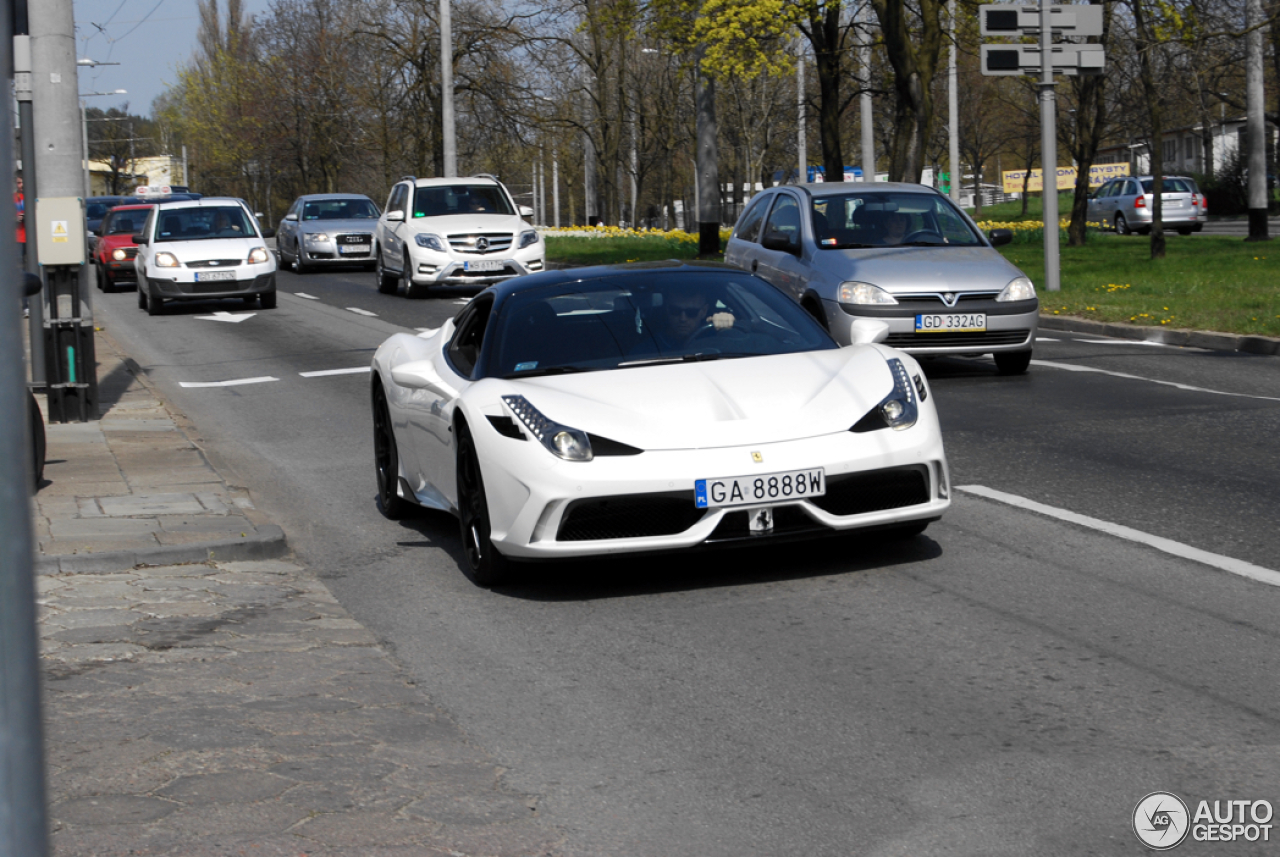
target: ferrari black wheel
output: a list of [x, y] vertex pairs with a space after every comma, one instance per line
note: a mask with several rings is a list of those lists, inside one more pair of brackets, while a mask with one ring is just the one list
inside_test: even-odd
[[398, 495], [399, 466], [397, 445], [384, 392], [380, 386], [375, 388], [373, 396], [373, 410], [375, 465], [379, 508], [384, 516], [392, 520], [401, 519], [409, 510], [409, 503]]
[[471, 578], [479, 586], [492, 586], [500, 583], [508, 576], [510, 563], [493, 545], [491, 539], [491, 524], [488, 512], [487, 499], [477, 452], [465, 424], [460, 424], [457, 429], [457, 482], [459, 517], [461, 536]]

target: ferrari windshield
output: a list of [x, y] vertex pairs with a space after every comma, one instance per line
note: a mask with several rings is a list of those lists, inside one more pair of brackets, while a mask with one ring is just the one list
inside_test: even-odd
[[813, 230], [818, 246], [823, 249], [852, 249], [893, 246], [979, 246], [983, 241], [948, 199], [938, 194], [903, 191], [878, 191], [816, 196], [812, 203]]
[[835, 342], [805, 310], [769, 284], [745, 274], [712, 272], [681, 273], [670, 269], [558, 284], [513, 294], [504, 303], [494, 329], [496, 340], [487, 374], [513, 378], [672, 363], [761, 356], [838, 348]]

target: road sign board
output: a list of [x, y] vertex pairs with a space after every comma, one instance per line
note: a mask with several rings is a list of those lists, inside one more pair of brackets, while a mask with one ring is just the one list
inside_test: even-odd
[[[983, 44], [980, 50], [982, 74], [989, 76], [1039, 74], [1043, 70], [1040, 45], [999, 44]], [[1105, 65], [1105, 51], [1102, 45], [1086, 44], [1056, 44], [1051, 47], [1051, 65], [1054, 73], [1072, 76], [1101, 74]]]
[[[1018, 36], [1039, 34], [1041, 27], [1040, 9], [1038, 5], [983, 4], [979, 6], [980, 32], [982, 36]], [[1092, 5], [1051, 5], [1050, 10], [1050, 25], [1052, 33], [1065, 37], [1101, 36], [1103, 32], [1103, 7]]]

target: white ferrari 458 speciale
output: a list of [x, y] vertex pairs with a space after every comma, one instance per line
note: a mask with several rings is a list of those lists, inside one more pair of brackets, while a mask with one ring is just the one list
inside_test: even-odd
[[378, 348], [372, 365], [372, 403], [379, 502], [384, 515], [397, 519], [412, 504], [456, 514], [473, 580], [484, 586], [499, 582], [513, 560], [551, 559], [802, 538], [872, 527], [916, 535], [949, 508], [949, 478], [936, 411], [922, 369], [911, 356], [880, 344], [888, 327], [871, 319], [851, 320], [853, 345], [841, 348], [822, 326], [781, 291], [751, 274], [717, 265], [665, 262], [547, 272], [514, 279], [482, 291], [437, 332], [393, 335]]

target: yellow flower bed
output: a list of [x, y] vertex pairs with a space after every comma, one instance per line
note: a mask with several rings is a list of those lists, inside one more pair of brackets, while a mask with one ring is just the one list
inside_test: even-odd
[[[594, 226], [544, 227], [539, 230], [545, 235], [562, 237], [613, 238], [658, 238], [686, 243], [698, 243], [699, 238], [698, 234], [676, 229], [668, 230], [644, 228], [622, 227], [607, 225]], [[721, 228], [718, 235], [722, 241], [727, 240], [733, 228]]]

